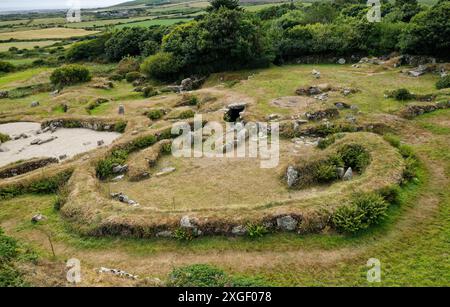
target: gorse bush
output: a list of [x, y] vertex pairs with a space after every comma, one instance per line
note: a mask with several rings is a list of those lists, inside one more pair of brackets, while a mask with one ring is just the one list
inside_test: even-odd
[[182, 112], [181, 112], [178, 117], [180, 119], [187, 119], [191, 118], [195, 116], [195, 112], [191, 110], [187, 110]]
[[167, 80], [175, 78], [177, 75], [181, 66], [181, 64], [178, 59], [174, 57], [172, 53], [160, 52], [156, 54], [149, 57], [145, 60], [141, 66], [141, 70], [147, 77], [152, 78]]
[[350, 167], [354, 170], [361, 172], [367, 167], [370, 162], [370, 155], [364, 147], [358, 144], [346, 144], [339, 149], [338, 152], [343, 162], [346, 167]]
[[450, 75], [445, 75], [447, 76], [442, 77], [437, 81], [436, 86], [437, 89], [441, 89], [450, 88]]
[[160, 109], [155, 109], [147, 112], [146, 115], [149, 119], [153, 120], [157, 120], [163, 117], [164, 115], [164, 111]]
[[127, 73], [125, 77], [126, 81], [130, 83], [137, 80], [143, 79], [143, 75], [140, 73], [136, 71], [132, 72]]
[[403, 101], [410, 100], [415, 98], [414, 95], [409, 92], [410, 91], [404, 88], [400, 88], [402, 89], [398, 89], [392, 92], [392, 94], [391, 94], [393, 98], [399, 101]]
[[7, 72], [5, 73], [11, 72], [15, 70], [15, 66], [12, 64], [8, 62], [2, 61], [0, 61], [0, 72]]
[[337, 179], [338, 178], [337, 167], [335, 164], [331, 163], [322, 163], [317, 166], [315, 170], [316, 174], [315, 175], [319, 183], [325, 183], [333, 181]]
[[90, 72], [86, 67], [79, 65], [73, 64], [71, 65], [64, 66], [53, 71], [50, 77], [50, 80], [53, 85], [60, 86], [65, 86], [90, 81], [92, 77]]
[[10, 136], [2, 133], [0, 133], [0, 144], [6, 142], [10, 140]]
[[144, 86], [142, 93], [143, 91], [143, 96], [146, 98], [152, 97], [158, 95], [158, 91], [154, 88], [151, 86], [146, 86], [145, 88]]
[[385, 218], [388, 207], [388, 203], [379, 194], [373, 193], [369, 193], [365, 194], [359, 194], [354, 196], [348, 205], [343, 205], [336, 210], [332, 217], [332, 222], [336, 229], [340, 232], [354, 234], [360, 231], [367, 229], [371, 226], [377, 224]]

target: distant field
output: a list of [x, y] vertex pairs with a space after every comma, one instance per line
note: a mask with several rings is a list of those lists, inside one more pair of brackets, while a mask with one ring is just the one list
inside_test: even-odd
[[192, 20], [188, 18], [177, 18], [175, 19], [156, 19], [139, 22], [126, 24], [118, 25], [114, 27], [120, 29], [126, 27], [147, 27], [155, 25], [170, 25], [175, 24], [181, 22], [186, 22]]
[[147, 16], [143, 16], [145, 17], [128, 18], [116, 19], [100, 20], [94, 21], [89, 21], [77, 23], [71, 23], [67, 24], [67, 27], [72, 28], [84, 28], [101, 27], [111, 25], [121, 24], [133, 22], [145, 21], [151, 19], [151, 17]]
[[61, 39], [75, 37], [79, 37], [98, 33], [98, 31], [87, 31], [83, 29], [61, 28], [49, 28], [45, 29], [22, 31], [12, 32], [0, 33], [0, 40], [6, 40], [13, 39], [22, 40], [45, 39]]
[[4, 43], [0, 43], [0, 52], [8, 51], [10, 47], [15, 47], [19, 49], [32, 49], [36, 46], [43, 47], [50, 46], [58, 42], [59, 41], [53, 40], [49, 40], [47, 41], [26, 42], [18, 42]]

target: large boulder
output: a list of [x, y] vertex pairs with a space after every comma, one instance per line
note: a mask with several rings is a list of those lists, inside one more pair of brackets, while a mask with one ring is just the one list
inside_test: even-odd
[[277, 220], [277, 226], [282, 230], [289, 231], [293, 231], [297, 228], [298, 222], [298, 221], [291, 216], [289, 215], [285, 215], [287, 216], [278, 217]]
[[193, 89], [194, 83], [192, 79], [190, 78], [188, 78], [181, 81], [181, 85], [182, 91], [192, 91]]
[[298, 171], [293, 167], [295, 166], [290, 165], [287, 170], [286, 173], [286, 179], [288, 186], [289, 187], [293, 187], [298, 181], [299, 175]]
[[344, 181], [348, 181], [352, 180], [353, 176], [353, 172], [351, 167], [349, 167], [345, 173], [342, 178]]

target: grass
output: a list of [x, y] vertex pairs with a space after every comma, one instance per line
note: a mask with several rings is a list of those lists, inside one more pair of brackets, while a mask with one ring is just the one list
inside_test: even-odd
[[5, 89], [9, 89], [21, 86], [24, 86], [39, 83], [49, 82], [49, 72], [52, 70], [48, 68], [33, 68], [27, 70], [11, 73], [4, 75], [0, 76], [0, 89], [4, 90]]
[[42, 47], [50, 46], [60, 41], [53, 40], [49, 40], [47, 41], [26, 42], [20, 42], [4, 43], [0, 43], [0, 52], [8, 51], [10, 47], [15, 47], [19, 49], [30, 49], [28, 50], [34, 49], [35, 46]]
[[188, 18], [175, 18], [171, 19], [155, 19], [138, 22], [125, 24], [118, 25], [113, 28], [121, 29], [125, 27], [147, 27], [155, 25], [172, 25], [177, 23], [186, 22], [190, 20], [192, 20]]
[[3, 41], [12, 39], [19, 40], [56, 39], [60, 39], [76, 37], [80, 37], [84, 36], [91, 35], [98, 33], [97, 31], [89, 31], [82, 29], [58, 28], [46, 28], [48, 29], [27, 30], [23, 31], [9, 32], [0, 33], [0, 41]]

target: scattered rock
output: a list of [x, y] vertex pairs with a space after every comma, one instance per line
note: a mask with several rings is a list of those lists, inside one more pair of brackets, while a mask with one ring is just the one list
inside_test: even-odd
[[101, 140], [97, 141], [97, 146], [103, 146], [105, 144], [104, 140]]
[[314, 99], [321, 100], [319, 101], [324, 101], [328, 100], [328, 93], [324, 93], [314, 96]]
[[348, 181], [352, 180], [353, 176], [353, 172], [351, 167], [349, 167], [345, 173], [342, 178], [344, 181]]
[[338, 110], [349, 109], [350, 107], [350, 105], [344, 102], [337, 102], [334, 104]]
[[0, 99], [4, 99], [9, 97], [9, 92], [7, 91], [0, 91]]
[[118, 200], [120, 202], [127, 204], [131, 206], [139, 206], [139, 205], [136, 201], [132, 200], [126, 195], [120, 192], [121, 193], [111, 193], [111, 197], [114, 199]]
[[118, 114], [120, 115], [124, 115], [125, 113], [125, 109], [124, 105], [119, 105]]
[[128, 165], [117, 165], [113, 167], [112, 171], [114, 174], [118, 174], [127, 172], [128, 170]]
[[277, 224], [278, 228], [279, 228], [286, 231], [293, 231], [297, 228], [298, 222], [298, 221], [291, 216], [289, 215], [285, 215], [287, 216], [284, 216], [277, 218]]
[[62, 160], [60, 161], [67, 159], [67, 155], [63, 154], [65, 155], [61, 155], [57, 158], [59, 158], [59, 160]]
[[103, 267], [101, 267], [98, 272], [101, 273], [109, 273], [115, 275], [119, 277], [126, 278], [134, 280], [136, 280], [140, 277], [136, 275], [133, 275], [124, 271], [116, 269], [111, 269]]
[[33, 101], [30, 105], [30, 107], [37, 107], [41, 104], [37, 101]]
[[115, 177], [111, 180], [116, 182], [122, 180], [124, 177], [124, 175], [119, 175]]
[[319, 79], [321, 77], [321, 73], [318, 71], [314, 69], [313, 68], [312, 74], [314, 78]]
[[163, 231], [156, 233], [156, 237], [158, 237], [169, 238], [173, 236], [172, 232], [170, 231]]
[[289, 166], [286, 173], [286, 177], [287, 183], [289, 188], [293, 187], [297, 182], [299, 177], [299, 174], [297, 170], [296, 170], [293, 165]]
[[306, 118], [311, 121], [316, 121], [324, 119], [333, 118], [335, 118], [339, 116], [339, 112], [338, 110], [334, 108], [330, 108], [330, 109], [315, 111], [317, 112], [309, 112], [305, 113]]
[[51, 142], [58, 138], [59, 137], [54, 136], [47, 139], [45, 139], [43, 140], [38, 138], [38, 139], [33, 140], [30, 144], [31, 145], [40, 145]]
[[346, 64], [346, 60], [344, 58], [340, 58], [338, 61], [338, 64], [342, 64], [340, 65]]
[[413, 70], [408, 71], [409, 76], [418, 77], [425, 74], [427, 71], [427, 66], [425, 65], [419, 65], [418, 67]]
[[163, 176], [171, 173], [175, 171], [177, 169], [173, 167], [167, 167], [162, 169], [157, 173], [154, 175], [158, 177], [160, 176]]
[[187, 78], [181, 81], [181, 85], [182, 91], [192, 91], [193, 89], [193, 80], [191, 78]]
[[38, 223], [47, 219], [46, 217], [39, 213], [39, 214], [33, 216], [31, 220], [34, 223]]
[[183, 216], [180, 221], [180, 227], [185, 228], [196, 229], [196, 225], [198, 224], [196, 219], [195, 218], [191, 218], [188, 216]]
[[345, 173], [345, 169], [342, 167], [338, 167], [336, 170], [339, 178], [341, 179], [343, 178]]
[[233, 233], [231, 234], [238, 236], [242, 236], [246, 234], [247, 232], [247, 228], [245, 226], [241, 225], [233, 227], [231, 232]]
[[278, 114], [271, 114], [267, 116], [267, 120], [270, 121], [272, 121], [280, 119], [280, 115]]

